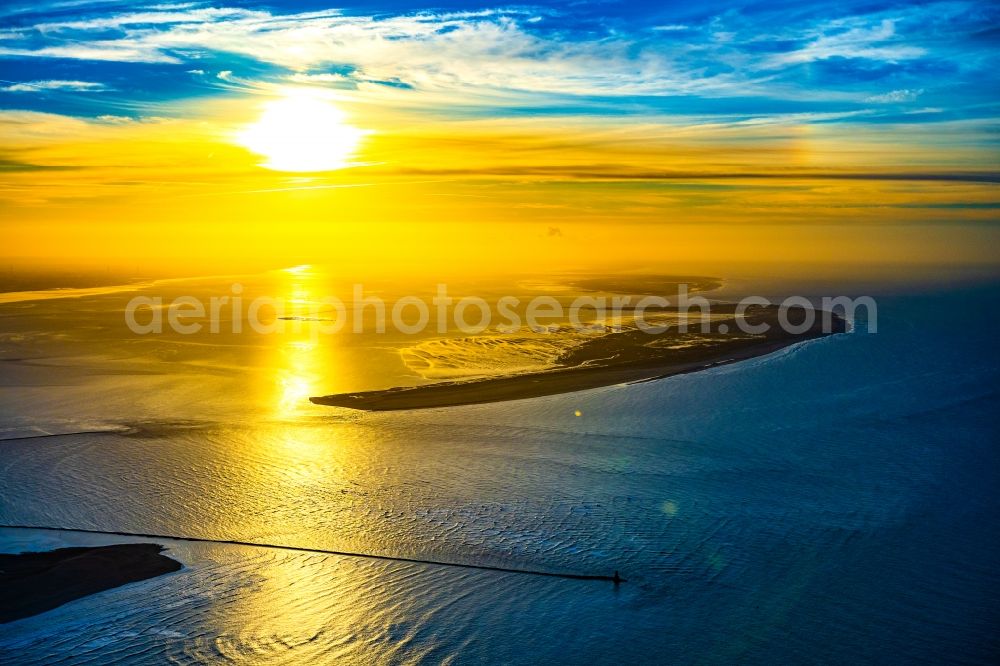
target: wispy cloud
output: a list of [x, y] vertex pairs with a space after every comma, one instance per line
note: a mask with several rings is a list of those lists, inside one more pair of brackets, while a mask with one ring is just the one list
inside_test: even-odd
[[801, 48], [773, 56], [769, 61], [770, 67], [798, 63], [805, 63], [833, 58], [863, 59], [894, 62], [918, 58], [926, 53], [925, 49], [909, 44], [896, 31], [896, 21], [892, 19], [883, 19], [875, 25], [869, 25], [864, 18], [857, 18], [849, 21], [839, 20], [823, 24], [814, 30], [818, 33]]
[[923, 93], [923, 89], [900, 89], [880, 94], [869, 96], [866, 101], [874, 103], [893, 103], [910, 102], [915, 100]]
[[109, 29], [145, 26], [195, 24], [206, 24], [222, 22], [234, 19], [267, 19], [270, 15], [264, 12], [233, 8], [196, 8], [188, 6], [161, 6], [158, 11], [155, 7], [150, 11], [118, 14], [112, 16], [70, 21], [54, 21], [38, 24], [34, 27], [49, 36], [65, 31], [104, 31]]
[[[587, 96], [668, 95], [814, 97], [824, 92], [811, 81], [796, 79], [797, 66], [838, 60], [891, 64], [927, 59], [961, 61], [961, 55], [940, 47], [945, 32], [970, 30], [980, 23], [970, 3], [949, 1], [894, 9], [881, 9], [830, 20], [805, 11], [779, 23], [738, 7], [700, 22], [665, 22], [648, 30], [626, 30], [598, 23], [577, 29], [570, 14], [550, 8], [493, 9], [471, 12], [427, 12], [391, 15], [348, 15], [337, 9], [283, 14], [261, 9], [175, 5], [77, 18], [44, 20], [0, 31], [0, 56], [196, 65], [210, 54], [224, 54], [289, 70], [300, 77], [334, 76], [363, 81], [394, 81], [421, 90], [453, 90], [465, 87]], [[869, 90], [855, 97], [860, 103], [878, 92]], [[560, 20], [539, 21], [542, 15]]]
[[98, 92], [112, 90], [103, 83], [72, 80], [43, 80], [39, 81], [16, 83], [0, 87], [0, 91], [7, 92], [14, 92], [33, 93], [57, 90], [64, 91], [87, 92]]
[[156, 48], [150, 48], [138, 42], [122, 39], [68, 44], [35, 48], [0, 47], [0, 56], [24, 58], [52, 58], [99, 61], [121, 62], [167, 63], [179, 64], [183, 61], [179, 58], [159, 52]]

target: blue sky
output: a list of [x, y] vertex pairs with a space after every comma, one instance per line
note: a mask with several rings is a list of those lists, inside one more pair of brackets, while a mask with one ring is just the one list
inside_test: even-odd
[[566, 2], [513, 5], [448, 2], [364, 2], [341, 6], [324, 3], [180, 2], [165, 0], [145, 4], [72, 1], [51, 3], [11, 3], [1, 10], [0, 57], [2, 61], [1, 108], [87, 116], [171, 115], [173, 101], [253, 92], [285, 81], [353, 90], [386, 87], [410, 90], [415, 104], [435, 113], [482, 115], [582, 114], [744, 118], [795, 117], [797, 122], [928, 123], [965, 120], [989, 123], [998, 116], [1000, 5], [982, 2], [702, 2], [696, 3]]

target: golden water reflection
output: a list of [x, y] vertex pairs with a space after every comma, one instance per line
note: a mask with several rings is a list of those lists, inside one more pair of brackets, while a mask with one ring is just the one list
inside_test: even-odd
[[269, 349], [264, 378], [266, 398], [274, 418], [288, 420], [319, 411], [317, 407], [309, 402], [309, 397], [328, 392], [330, 386], [335, 386], [342, 366], [340, 347], [343, 338], [323, 332], [322, 322], [314, 320], [323, 314], [322, 299], [329, 296], [334, 287], [326, 274], [306, 264], [289, 268], [275, 273], [274, 292], [284, 304], [286, 319], [282, 321], [279, 332], [271, 336], [274, 343]]
[[[238, 588], [216, 600], [207, 610], [205, 626], [210, 627], [209, 635], [187, 643], [180, 658], [207, 662], [296, 664], [313, 662], [370, 663], [369, 651], [392, 652], [392, 642], [386, 639], [393, 626], [409, 618], [405, 608], [389, 612], [384, 609], [396, 595], [373, 591], [383, 588], [377, 581], [392, 584], [401, 574], [399, 567], [316, 554], [269, 552], [261, 549], [231, 548], [228, 553], [215, 549], [212, 554], [232, 576], [228, 584]], [[400, 597], [410, 590], [396, 591]]]

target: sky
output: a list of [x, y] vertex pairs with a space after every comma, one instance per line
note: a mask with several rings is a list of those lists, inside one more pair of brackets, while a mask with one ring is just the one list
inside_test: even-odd
[[407, 267], [440, 259], [466, 267], [587, 263], [798, 261], [831, 264], [850, 258], [871, 263], [994, 263], [999, 180], [1000, 4], [989, 2], [556, 2], [529, 4], [378, 2], [298, 2], [64, 2], [5, 3], [0, 10], [0, 225], [4, 259], [15, 262], [254, 263], [325, 260]]

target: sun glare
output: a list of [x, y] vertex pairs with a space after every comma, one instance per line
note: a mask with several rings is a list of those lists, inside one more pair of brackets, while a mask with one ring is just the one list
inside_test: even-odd
[[347, 167], [365, 132], [345, 122], [345, 114], [329, 101], [302, 93], [289, 93], [283, 97], [267, 103], [259, 119], [240, 132], [236, 137], [237, 143], [267, 159], [260, 166], [273, 170], [295, 172], [327, 171]]

